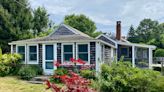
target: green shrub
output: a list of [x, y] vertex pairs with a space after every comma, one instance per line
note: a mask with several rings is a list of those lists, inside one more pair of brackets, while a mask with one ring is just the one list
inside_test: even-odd
[[164, 49], [157, 49], [155, 52], [155, 56], [158, 57], [164, 57]]
[[80, 73], [81, 76], [88, 79], [95, 79], [95, 71], [91, 70], [81, 70]]
[[2, 54], [1, 49], [0, 50], [0, 76], [5, 76], [11, 74], [16, 74], [19, 69], [20, 62], [21, 56], [18, 54]]
[[37, 71], [33, 69], [34, 68], [29, 65], [25, 65], [27, 66], [22, 66], [19, 71], [18, 74], [22, 80], [23, 79], [28, 80], [36, 76], [37, 75]]
[[66, 74], [67, 75], [68, 74], [68, 70], [64, 68], [58, 68], [54, 71], [54, 75], [65, 75]]
[[97, 81], [96, 79], [95, 84], [100, 84], [96, 86], [95, 87], [101, 92], [150, 92], [152, 88], [152, 85], [154, 85], [154, 80], [155, 82], [159, 75], [161, 74], [158, 72], [156, 72], [152, 70], [141, 69], [137, 68], [133, 68], [130, 63], [124, 62], [120, 62], [116, 63], [112, 63], [112, 65], [110, 66], [103, 64], [101, 67], [101, 73]]
[[3, 77], [9, 74], [10, 72], [10, 70], [11, 68], [3, 64], [0, 64], [0, 76]]
[[36, 71], [37, 75], [42, 75], [43, 73], [43, 69], [38, 65], [28, 65], [31, 66], [32, 69]]

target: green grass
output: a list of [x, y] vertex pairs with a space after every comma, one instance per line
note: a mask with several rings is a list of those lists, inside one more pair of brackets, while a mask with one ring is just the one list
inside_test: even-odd
[[17, 77], [0, 77], [0, 92], [52, 92], [49, 90], [45, 90], [45, 88], [46, 86], [42, 84], [33, 84], [29, 83], [26, 81], [21, 80], [16, 78]]

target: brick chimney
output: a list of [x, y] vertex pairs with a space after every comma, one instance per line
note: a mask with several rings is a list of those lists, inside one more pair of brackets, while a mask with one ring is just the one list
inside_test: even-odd
[[117, 21], [116, 26], [116, 38], [117, 40], [121, 40], [121, 21]]

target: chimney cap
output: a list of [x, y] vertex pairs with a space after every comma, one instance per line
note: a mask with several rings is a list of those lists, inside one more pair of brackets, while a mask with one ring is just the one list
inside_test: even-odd
[[121, 21], [117, 21], [117, 24], [121, 24]]

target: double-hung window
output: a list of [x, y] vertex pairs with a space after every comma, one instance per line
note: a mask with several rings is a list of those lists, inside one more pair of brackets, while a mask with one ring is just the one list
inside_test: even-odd
[[18, 46], [17, 48], [18, 50], [17, 51], [22, 57], [22, 61], [25, 61], [25, 46]]
[[67, 61], [65, 62], [70, 61], [70, 58], [73, 58], [73, 45], [69, 45], [71, 44], [67, 45], [63, 45], [63, 60], [64, 62]]
[[77, 55], [78, 53], [78, 58], [79, 58], [87, 62], [88, 62], [88, 44], [78, 44], [78, 50]]
[[37, 46], [29, 46], [29, 61], [36, 62], [37, 62]]

